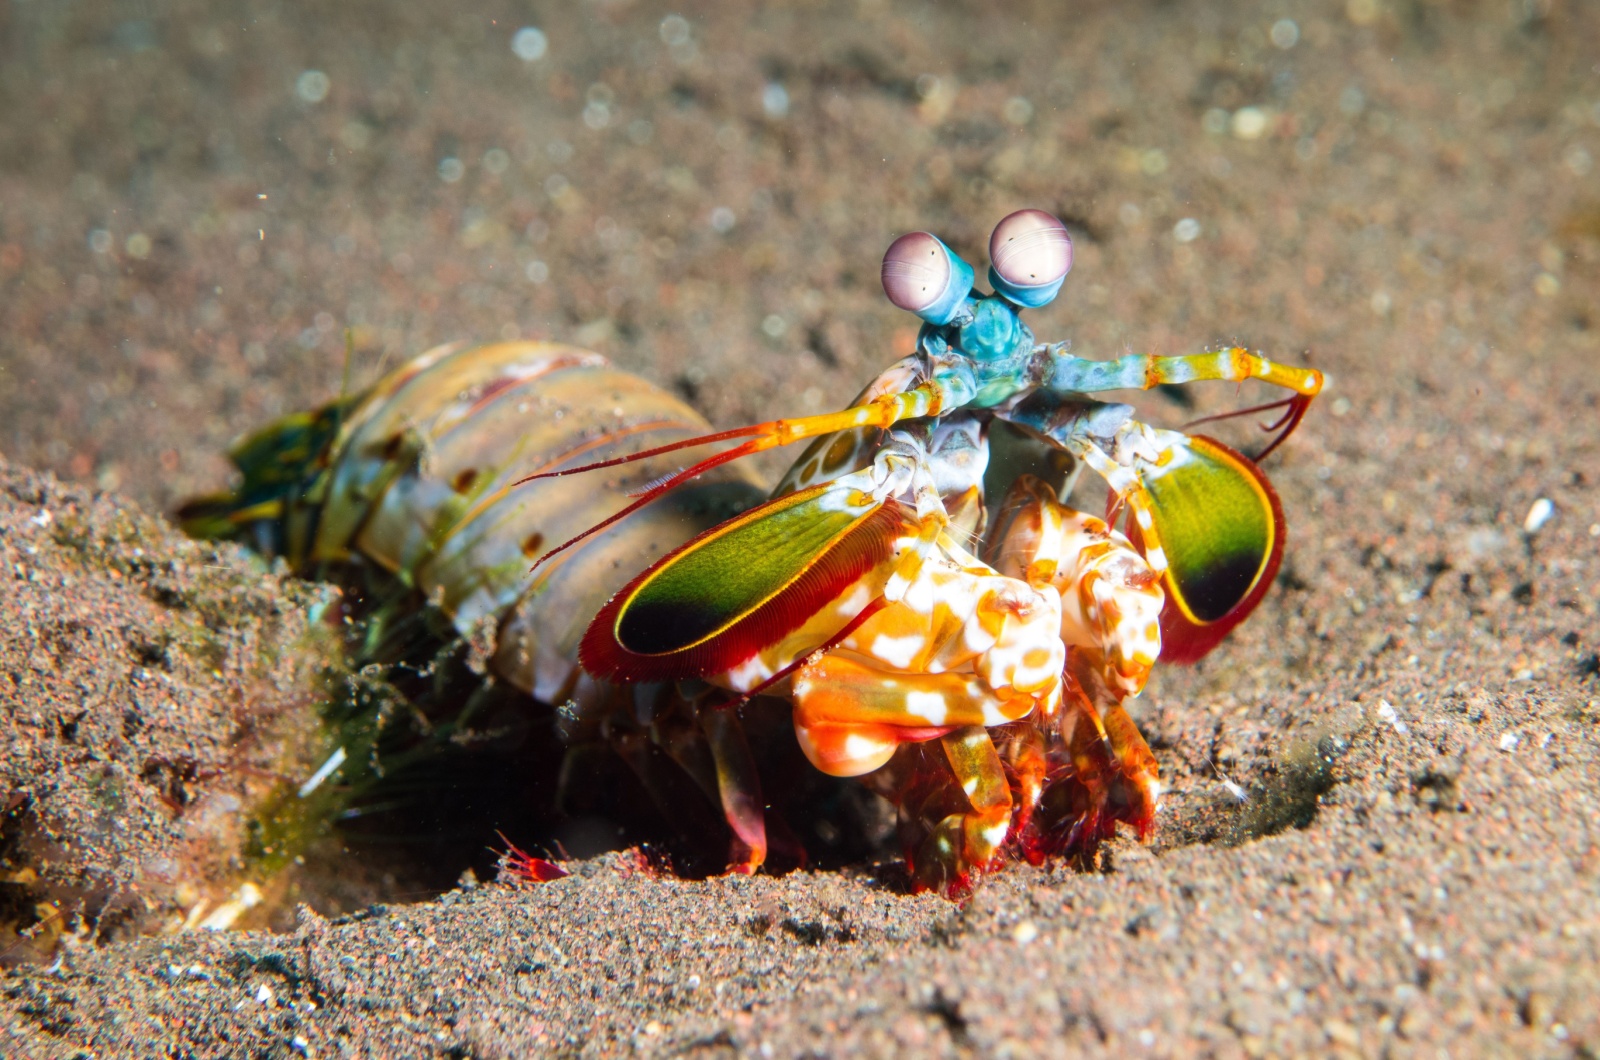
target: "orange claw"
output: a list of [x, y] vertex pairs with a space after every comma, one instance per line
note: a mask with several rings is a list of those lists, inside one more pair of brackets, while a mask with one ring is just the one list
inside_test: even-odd
[[1120, 823], [1130, 825], [1141, 840], [1147, 839], [1153, 828], [1161, 791], [1157, 764], [1145, 741], [1120, 703], [1114, 701], [1102, 711], [1096, 709], [1082, 683], [1072, 671], [1084, 667], [1076, 658], [1068, 671], [1059, 732], [1065, 753], [1046, 788], [1045, 801], [1025, 831], [1018, 833], [1017, 844], [1024, 857], [1035, 865], [1052, 856], [1090, 857], [1101, 842], [1114, 836]]

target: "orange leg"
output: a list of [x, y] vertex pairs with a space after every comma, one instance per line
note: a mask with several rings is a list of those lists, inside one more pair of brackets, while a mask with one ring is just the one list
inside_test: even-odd
[[1145, 741], [1121, 704], [1111, 697], [1098, 697], [1102, 703], [1109, 699], [1110, 705], [1100, 710], [1085, 689], [1099, 686], [1097, 668], [1074, 657], [1069, 664], [1060, 730], [1080, 790], [1070, 834], [1057, 840], [1062, 847], [1085, 851], [1114, 834], [1118, 821], [1132, 825], [1142, 839], [1147, 837], [1153, 825], [1161, 790], [1156, 762]]
[[1013, 783], [1014, 794], [1013, 834], [1026, 835], [1032, 822], [1032, 817], [1042, 798], [1049, 768], [1046, 737], [1043, 718], [1028, 718], [1012, 727], [996, 742]]
[[967, 796], [971, 809], [946, 816], [925, 840], [914, 863], [917, 887], [939, 890], [954, 896], [969, 890], [974, 874], [993, 868], [1010, 827], [1012, 802], [1004, 767], [986, 728], [976, 725], [950, 732], [940, 742], [958, 783]]
[[709, 742], [715, 767], [718, 792], [724, 815], [733, 833], [727, 869], [730, 873], [754, 874], [766, 860], [768, 842], [760, 779], [740, 722], [733, 709], [710, 708], [699, 711], [699, 723]]
[[1114, 757], [1116, 769], [1115, 783], [1111, 785], [1106, 811], [1113, 819], [1126, 822], [1133, 826], [1141, 839], [1147, 839], [1152, 829], [1162, 789], [1157, 763], [1145, 740], [1120, 702], [1106, 710], [1102, 719], [1109, 747]]

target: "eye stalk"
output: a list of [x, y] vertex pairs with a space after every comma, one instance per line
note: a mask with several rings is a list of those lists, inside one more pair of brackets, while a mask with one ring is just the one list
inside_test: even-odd
[[1064, 224], [1050, 213], [1035, 209], [1025, 209], [1013, 213], [1001, 220], [994, 229], [989, 246], [991, 265], [988, 278], [996, 291], [1018, 305], [1035, 308], [1045, 305], [1055, 297], [1072, 266], [1073, 250], [1072, 240]]
[[948, 324], [961, 310], [974, 282], [974, 269], [935, 236], [926, 232], [914, 232], [900, 237], [888, 248], [882, 263], [882, 283], [889, 300], [897, 307], [908, 311], [936, 326]]

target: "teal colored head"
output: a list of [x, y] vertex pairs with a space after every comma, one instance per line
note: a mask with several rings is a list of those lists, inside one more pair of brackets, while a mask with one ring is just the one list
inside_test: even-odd
[[1042, 210], [1026, 209], [1010, 214], [996, 226], [990, 241], [992, 295], [972, 297], [974, 270], [937, 237], [922, 231], [901, 236], [889, 248], [882, 265], [882, 283], [891, 302], [925, 320], [920, 344], [930, 354], [941, 355], [952, 346], [978, 363], [996, 364], [1031, 350], [1035, 337], [1018, 315], [1021, 309], [1044, 306], [1054, 298], [1072, 264], [1072, 242], [1063, 222]]
[[1015, 306], [1004, 297], [991, 295], [977, 299], [968, 299], [972, 317], [960, 326], [954, 344], [964, 353], [980, 362], [1002, 361], [1032, 349], [1034, 342], [1033, 332], [1022, 321]]

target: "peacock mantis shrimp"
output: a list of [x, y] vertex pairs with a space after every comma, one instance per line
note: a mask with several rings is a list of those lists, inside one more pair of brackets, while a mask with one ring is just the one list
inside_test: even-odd
[[[729, 823], [729, 870], [753, 872], [766, 861], [770, 836], [759, 762], [744, 737], [740, 717], [753, 696], [789, 700], [798, 747], [825, 774], [859, 777], [896, 805], [916, 884], [958, 894], [1012, 850], [1030, 858], [1089, 850], [1122, 822], [1148, 835], [1161, 792], [1155, 760], [1127, 711], [1159, 658], [1189, 662], [1207, 653], [1261, 601], [1281, 561], [1285, 532], [1280, 502], [1256, 463], [1212, 438], [1149, 426], [1098, 393], [1206, 380], [1260, 380], [1292, 391], [1277, 422], [1268, 453], [1293, 430], [1322, 385], [1321, 375], [1236, 348], [1186, 356], [1088, 360], [1036, 340], [1019, 314], [1053, 299], [1073, 262], [1067, 228], [1044, 211], [1022, 210], [1000, 221], [990, 241], [992, 295], [973, 293], [974, 270], [934, 235], [916, 232], [894, 241], [882, 265], [889, 300], [924, 320], [915, 352], [881, 373], [844, 411], [712, 433], [677, 399], [585, 352], [541, 342], [438, 349], [389, 374], [365, 395], [279, 422], [234, 448], [244, 485], [186, 507], [185, 524], [197, 534], [251, 536], [303, 566], [361, 556], [420, 589], [462, 632], [491, 627], [496, 673], [591, 730], [624, 713], [648, 723], [614, 727], [625, 759], [663, 729], [652, 710], [675, 719], [674, 753]], [[1103, 477], [1112, 495], [1104, 520], [1066, 506], [1066, 485], [990, 467], [991, 435], [997, 422]], [[811, 442], [766, 500], [737, 458], [804, 439]], [[682, 468], [679, 450], [732, 440], [733, 447]]]

